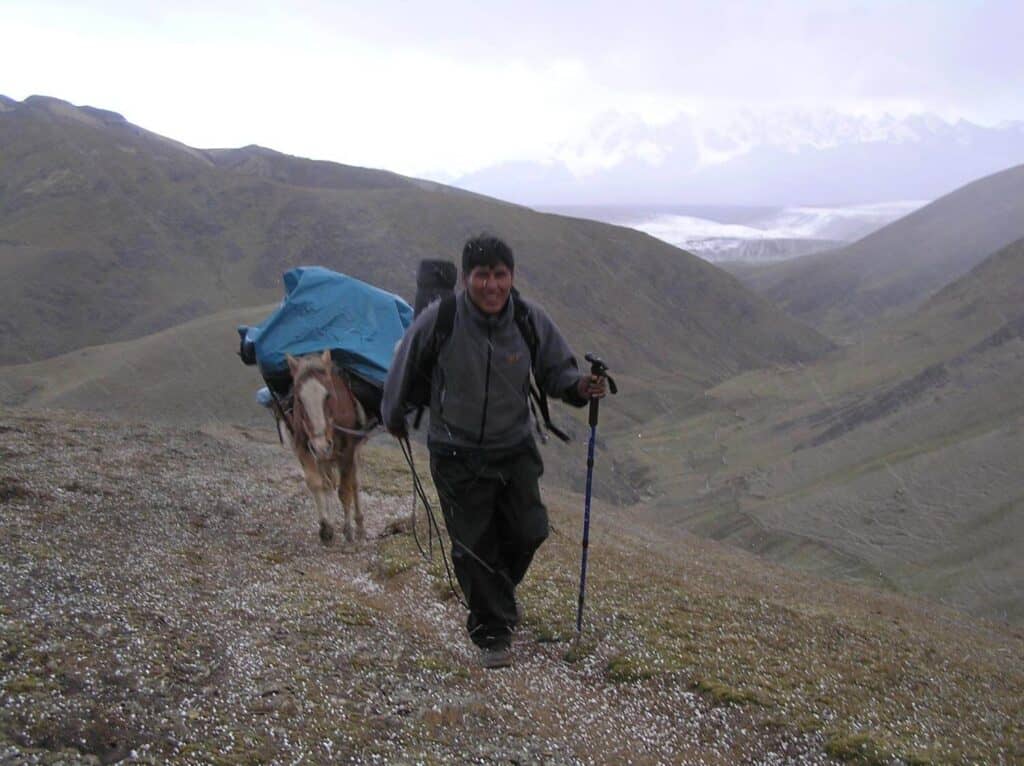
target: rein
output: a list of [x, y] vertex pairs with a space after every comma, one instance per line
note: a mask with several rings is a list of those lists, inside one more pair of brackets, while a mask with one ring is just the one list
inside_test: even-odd
[[[425, 560], [433, 560], [433, 541], [435, 536], [438, 541], [442, 559], [451, 592], [462, 605], [468, 609], [468, 603], [461, 593], [461, 588], [457, 588], [453, 572], [454, 565], [450, 562], [444, 549], [442, 532], [415, 467], [411, 445], [407, 436], [402, 436], [399, 440], [403, 454], [410, 469], [413, 480], [412, 533], [421, 557]], [[427, 545], [429, 552], [425, 551], [418, 535], [416, 521], [416, 512], [417, 496], [424, 506], [427, 522]], [[485, 567], [492, 572], [494, 571], [467, 547], [459, 544]]]
[[382, 430], [379, 424], [372, 428], [364, 430], [351, 429], [336, 425], [333, 426], [334, 430], [348, 435], [362, 439], [366, 439]]
[[[403, 454], [412, 474], [414, 491], [413, 495], [412, 524], [413, 536], [422, 558], [432, 561], [433, 549], [433, 540], [435, 535], [440, 544], [441, 555], [451, 592], [465, 608], [469, 608], [467, 601], [457, 587], [453, 573], [454, 566], [449, 560], [444, 548], [442, 532], [415, 467], [411, 445], [407, 435], [399, 438]], [[504, 571], [497, 571], [486, 562], [471, 548], [449, 534], [449, 539], [454, 549], [456, 547], [473, 559], [490, 574], [501, 577], [515, 589], [515, 585]], [[415, 516], [417, 497], [423, 505], [427, 519], [427, 547], [429, 551], [425, 551], [417, 533]]]

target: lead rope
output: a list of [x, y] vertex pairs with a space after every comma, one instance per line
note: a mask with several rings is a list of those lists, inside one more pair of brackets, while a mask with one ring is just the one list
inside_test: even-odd
[[[453, 594], [463, 607], [470, 609], [460, 590], [456, 587], [452, 572], [452, 566], [444, 549], [442, 533], [415, 466], [411, 446], [407, 436], [399, 438], [403, 454], [412, 473], [414, 490], [413, 499], [412, 522], [413, 536], [421, 556], [425, 559], [433, 560], [433, 551], [432, 542], [436, 534], [449, 586]], [[418, 535], [415, 514], [417, 496], [424, 506], [427, 520], [428, 549], [429, 553], [425, 551]], [[459, 544], [462, 549], [467, 551], [482, 565], [493, 572], [484, 562], [465, 546], [453, 540], [453, 544]]]
[[[443, 545], [443, 538], [433, 510], [428, 500], [421, 481], [415, 468], [411, 447], [407, 436], [399, 439], [403, 453], [410, 468], [413, 477], [414, 489], [412, 522], [414, 539], [423, 558], [432, 560], [432, 546], [428, 557], [419, 540], [415, 522], [415, 504], [417, 495], [424, 506], [428, 521], [428, 541], [432, 540], [431, 533], [436, 534], [438, 541], [450, 588], [458, 600], [465, 608], [469, 609], [469, 605], [455, 585], [455, 581], [452, 574], [452, 569]], [[468, 546], [459, 540], [449, 535], [453, 547], [457, 546], [472, 558], [489, 573], [502, 578], [514, 589], [514, 584], [506, 573], [497, 571], [487, 563]]]

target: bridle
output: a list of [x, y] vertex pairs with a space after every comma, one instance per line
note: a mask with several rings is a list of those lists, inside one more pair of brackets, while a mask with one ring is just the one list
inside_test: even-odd
[[[308, 378], [313, 377], [327, 390], [327, 399], [339, 397], [338, 390], [336, 369], [329, 369], [315, 362], [302, 369], [293, 383], [293, 407], [300, 408], [300, 416], [303, 420], [304, 429], [309, 435], [316, 437], [321, 435], [312, 433], [305, 406], [298, 394], [301, 386]], [[377, 427], [369, 429], [355, 429], [337, 425], [332, 417], [325, 417], [326, 422], [333, 430], [355, 438], [359, 440], [366, 439], [376, 431]], [[348, 385], [343, 385], [344, 390], [347, 395], [357, 421], [361, 425], [366, 424], [366, 417], [361, 405]]]

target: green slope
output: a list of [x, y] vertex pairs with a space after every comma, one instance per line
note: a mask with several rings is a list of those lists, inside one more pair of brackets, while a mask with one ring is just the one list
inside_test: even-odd
[[278, 300], [280, 273], [297, 264], [319, 264], [346, 272], [412, 299], [416, 266], [423, 257], [455, 256], [467, 236], [486, 229], [505, 236], [517, 251], [517, 280], [524, 292], [544, 303], [580, 350], [599, 350], [618, 368], [646, 377], [681, 375], [693, 388], [760, 364], [814, 357], [830, 346], [819, 334], [791, 320], [720, 271], [689, 254], [631, 230], [551, 215], [385, 172], [300, 159], [257, 148], [199, 151], [144, 131], [115, 115], [35, 96], [22, 103], [8, 101], [0, 116], [0, 156], [4, 173], [0, 197], [0, 298], [7, 307], [0, 346], [0, 363], [35, 361], [85, 346], [137, 338], [200, 316]]
[[633, 456], [646, 467], [657, 497], [648, 510], [661, 522], [732, 542], [772, 558], [838, 576], [866, 580], [935, 597], [970, 611], [1016, 622], [1024, 620], [1024, 568], [1015, 552], [1024, 545], [1020, 476], [1024, 411], [1024, 239], [992, 255], [956, 282], [947, 286], [906, 319], [880, 326], [859, 345], [846, 347], [814, 363], [750, 372], [725, 382], [687, 410], [646, 423], [642, 440], [633, 440]]
[[845, 248], [762, 267], [739, 266], [734, 273], [748, 286], [777, 303], [793, 316], [810, 323], [837, 338], [859, 337], [861, 330], [882, 318], [908, 315], [933, 293], [960, 277], [997, 250], [1024, 236], [1024, 164], [979, 180], [961, 188]]

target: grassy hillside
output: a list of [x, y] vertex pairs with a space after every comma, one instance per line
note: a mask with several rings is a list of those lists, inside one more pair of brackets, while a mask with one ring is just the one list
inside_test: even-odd
[[416, 265], [421, 258], [456, 257], [466, 237], [485, 229], [505, 236], [517, 253], [517, 280], [524, 293], [543, 302], [580, 350], [598, 350], [617, 367], [647, 377], [682, 374], [695, 388], [752, 366], [813, 357], [829, 347], [827, 341], [745, 290], [734, 279], [693, 256], [631, 230], [532, 211], [434, 184], [383, 172], [295, 158], [258, 148], [200, 151], [144, 131], [119, 116], [35, 96], [0, 111], [0, 159], [4, 168], [0, 191], [0, 298], [7, 307], [0, 337], [0, 364], [36, 361], [81, 347], [135, 339], [205, 315], [269, 303], [280, 298], [280, 273], [294, 265], [319, 264], [342, 271], [413, 299]]
[[930, 595], [970, 611], [1016, 622], [1024, 621], [1024, 568], [1015, 552], [1024, 544], [1024, 501], [1019, 480], [1024, 412], [1024, 309], [1024, 241], [1018, 241], [987, 259], [966, 276], [942, 290], [910, 317], [880, 328], [858, 345], [845, 348], [815, 363], [754, 372], [731, 379], [671, 414], [647, 424], [630, 453], [646, 467], [657, 497], [649, 512], [662, 522], [735, 543], [778, 560], [837, 575]]
[[[752, 371], [695, 395], [686, 383], [664, 376], [646, 381], [627, 373], [617, 377], [624, 393], [603, 405], [595, 476], [597, 497], [634, 506], [637, 518], [723, 540], [782, 562], [835, 576], [932, 596], [975, 613], [1018, 622], [1024, 618], [1024, 571], [1015, 552], [1024, 541], [1017, 468], [1024, 403], [1018, 382], [1024, 377], [1020, 319], [1024, 296], [1024, 240], [1002, 250], [936, 296], [911, 317], [817, 363]], [[235, 325], [263, 316], [271, 306], [216, 314], [134, 341], [79, 350], [44, 362], [3, 368], [0, 401], [16, 407], [63, 407], [171, 423], [235, 423], [267, 427], [270, 417], [252, 401], [259, 375], [237, 360]], [[555, 419], [577, 437], [570, 446], [553, 443], [544, 449], [550, 485], [583, 489], [586, 427], [582, 412], [555, 405]]]
[[[1008, 246], [898, 322], [880, 324], [857, 344], [827, 352], [831, 344], [699, 259], [627, 229], [533, 211], [379, 171], [307, 161], [256, 148], [198, 151], [152, 135], [112, 114], [46, 99], [4, 103], [0, 121], [5, 175], [0, 183], [0, 292], [7, 304], [0, 349], [10, 363], [0, 368], [0, 402], [17, 408], [64, 407], [179, 424], [267, 424], [268, 416], [251, 401], [259, 377], [236, 358], [235, 324], [261, 319], [280, 297], [279, 271], [298, 263], [323, 263], [411, 297], [416, 260], [456, 252], [465, 236], [486, 228], [504, 234], [517, 250], [519, 286], [549, 308], [578, 351], [597, 351], [611, 363], [622, 392], [601, 408], [596, 496], [633, 507], [637, 519], [730, 542], [768, 557], [825, 573], [933, 596], [971, 612], [1014, 622], [1024, 619], [1024, 572], [1015, 553], [1022, 541], [1019, 468], [1024, 356], [1021, 352], [1022, 242]], [[580, 412], [557, 406], [554, 417], [578, 438], [573, 445], [545, 448], [550, 486], [582, 490], [586, 427]], [[978, 182], [1011, 200], [1020, 169]], [[933, 210], [922, 221], [920, 244], [938, 236]], [[984, 218], [966, 203], [965, 233]]]
[[134, 419], [198, 424], [219, 421], [248, 425], [265, 424], [270, 416], [255, 403], [255, 390], [264, 384], [255, 368], [244, 366], [236, 354], [238, 343], [237, 325], [256, 323], [272, 311], [277, 303], [260, 308], [233, 310], [197, 319], [140, 339], [80, 349], [58, 357], [34, 363], [4, 367], [0, 388], [0, 401], [8, 406], [42, 408], [60, 407]]
[[554, 531], [520, 590], [526, 623], [514, 636], [515, 668], [484, 672], [463, 633], [463, 610], [451, 596], [439, 558], [421, 559], [411, 535], [389, 533], [408, 513], [409, 476], [396, 450], [372, 442], [363, 459], [363, 502], [370, 539], [362, 545], [323, 548], [317, 540], [311, 504], [293, 459], [265, 432], [221, 426], [199, 429], [112, 422], [68, 412], [0, 414], [0, 555], [6, 566], [0, 586], [0, 756], [6, 762], [86, 764], [126, 759], [164, 763], [370, 762], [745, 763], [1018, 763], [1023, 757], [1024, 635], [928, 605], [796, 575], [692, 536], [639, 535], [632, 517], [598, 503], [595, 508], [583, 641], [572, 642], [579, 553], [579, 496], [548, 493]]
[[859, 337], [860, 329], [884, 317], [907, 315], [940, 288], [960, 277], [997, 250], [1024, 236], [1024, 166], [1018, 166], [979, 180], [957, 190], [845, 248], [771, 265], [730, 267], [743, 282], [790, 313], [837, 338]]
[[[255, 367], [244, 367], [236, 354], [238, 344], [237, 325], [255, 323], [278, 305], [273, 304], [262, 307], [227, 311], [193, 320], [143, 338], [81, 349], [40, 362], [0, 367], [0, 405], [21, 408], [60, 408], [98, 413], [106, 416], [175, 424], [207, 425], [215, 422], [265, 428], [271, 421], [270, 413], [255, 402], [255, 392], [263, 383]], [[553, 419], [575, 439], [569, 446], [553, 439], [544, 449], [548, 476], [564, 486], [583, 487], [578, 467], [584, 464], [587, 432], [586, 411], [552, 403]], [[613, 443], [601, 439], [600, 454], [604, 469], [597, 475], [594, 492], [599, 496], [616, 502], [632, 502], [639, 498], [647, 479], [643, 470]], [[618, 378], [630, 391], [606, 409], [601, 422], [630, 422], [642, 412], [664, 407], [664, 397], [672, 391], [668, 382], [658, 383], [658, 394], [652, 391], [654, 383], [628, 375]]]

